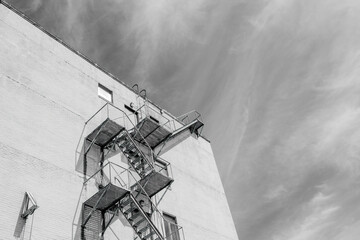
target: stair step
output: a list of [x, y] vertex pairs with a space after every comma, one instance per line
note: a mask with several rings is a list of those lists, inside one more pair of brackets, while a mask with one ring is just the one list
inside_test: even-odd
[[140, 157], [138, 157], [130, 160], [133, 160], [130, 162], [134, 165], [135, 165], [140, 162], [141, 162], [142, 158]]
[[135, 169], [137, 170], [144, 169], [145, 170], [146, 169], [146, 165], [144, 164], [140, 164], [136, 166]]
[[123, 144], [119, 145], [119, 148], [124, 151], [126, 150], [129, 144], [129, 143], [125, 141]]
[[141, 213], [139, 213], [134, 215], [133, 215], [128, 218], [128, 220], [133, 222], [135, 220], [140, 216], [144, 217], [143, 216]]
[[138, 149], [133, 149], [136, 147], [132, 148], [132, 150], [133, 151], [129, 152], [129, 157], [133, 158], [134, 157], [139, 156], [138, 151]]
[[127, 141], [128, 144], [125, 145], [126, 148], [125, 151], [130, 151], [135, 148], [135, 146], [131, 141]]
[[153, 166], [149, 165], [142, 171], [146, 173], [147, 172], [153, 168], [151, 167]]
[[128, 158], [132, 158], [136, 155], [134, 155], [135, 151], [134, 153], [133, 148], [126, 148], [124, 151], [124, 152], [127, 156]]
[[137, 231], [138, 234], [142, 234], [144, 232], [148, 229], [149, 229], [149, 225], [147, 225], [141, 229]]
[[125, 133], [123, 134], [118, 138], [121, 140], [126, 140], [127, 137]]
[[129, 197], [128, 199], [120, 203], [121, 207], [123, 208], [127, 206], [131, 201], [131, 200]]
[[129, 208], [125, 211], [122, 213], [127, 215], [128, 213], [129, 215], [129, 213], [134, 211], [135, 209], [131, 207]]
[[122, 143], [119, 145], [123, 147], [126, 146], [126, 145], [131, 143], [130, 140], [129, 142], [127, 138], [125, 138], [121, 139]]
[[150, 233], [147, 235], [141, 238], [144, 240], [146, 240], [151, 237], [153, 237], [151, 236], [155, 233], [154, 232], [150, 230]]
[[134, 227], [138, 227], [141, 223], [145, 221], [146, 219], [144, 216], [143, 218], [133, 224]]
[[144, 167], [146, 166], [144, 165], [148, 165], [147, 162], [143, 161], [140, 161], [133, 165], [135, 168]]
[[123, 144], [126, 140], [124, 137], [120, 137], [116, 139], [116, 143], [119, 145]]

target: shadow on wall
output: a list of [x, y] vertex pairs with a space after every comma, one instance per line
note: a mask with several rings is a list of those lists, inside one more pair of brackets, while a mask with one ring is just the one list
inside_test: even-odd
[[[97, 172], [100, 168], [99, 160], [100, 158], [100, 147], [94, 144], [88, 149], [90, 145], [90, 142], [86, 140], [85, 139], [83, 144], [79, 150], [81, 151], [77, 151], [77, 156], [75, 170], [80, 173], [84, 174], [84, 181], [86, 177], [86, 176], [90, 176]], [[84, 152], [87, 152], [86, 156], [85, 156]]]

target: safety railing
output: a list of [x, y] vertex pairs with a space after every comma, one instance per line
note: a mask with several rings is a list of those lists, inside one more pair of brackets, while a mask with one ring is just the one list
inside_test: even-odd
[[[165, 230], [164, 240], [185, 240], [185, 236], [184, 232], [183, 227], [180, 226], [176, 224], [168, 222], [169, 221], [164, 220], [164, 227], [166, 223], [167, 224], [172, 224], [175, 228], [176, 229], [172, 228], [166, 230], [168, 231]], [[133, 239], [136, 240], [142, 240], [137, 236]]]
[[160, 109], [147, 102], [144, 102], [142, 106], [140, 106], [137, 110], [139, 118], [140, 121], [147, 117], [152, 118], [159, 122], [159, 125], [163, 126], [165, 128], [170, 131], [172, 131], [174, 130], [170, 124], [168, 124], [171, 119], [173, 119], [170, 115], [166, 114]]
[[94, 180], [96, 185], [101, 188], [102, 187], [108, 185], [109, 183], [127, 190], [130, 190], [131, 184], [129, 180], [129, 178], [130, 170], [115, 163], [108, 161], [106, 164], [101, 167], [93, 174], [87, 179], [84, 181], [83, 185], [86, 185], [89, 181]]
[[199, 120], [202, 121], [201, 116], [201, 114], [195, 110], [193, 110], [189, 112], [181, 115], [179, 116], [174, 119], [168, 120], [170, 121], [164, 124], [168, 125], [173, 126], [174, 130], [174, 131], [195, 121], [195, 120]]
[[191, 111], [181, 115], [175, 118], [164, 111], [160, 109], [155, 107], [147, 102], [145, 102], [136, 110], [137, 112], [139, 117], [139, 121], [143, 120], [144, 118], [148, 117], [156, 119], [159, 123], [159, 125], [171, 132], [178, 130], [178, 129], [191, 123], [196, 120], [198, 120], [202, 121], [200, 113], [194, 110]]
[[[164, 226], [167, 221], [162, 213], [146, 192], [143, 186], [138, 182], [138, 178], [134, 176], [131, 170], [113, 162], [108, 161], [106, 164], [101, 167], [93, 174], [83, 183], [83, 188], [87, 186], [89, 182], [95, 182], [95, 185], [100, 189], [106, 186], [111, 183], [116, 186], [124, 189], [130, 191], [136, 186], [136, 190], [131, 192], [135, 199], [146, 199], [145, 205], [151, 212], [150, 218], [152, 222], [166, 240], [176, 240], [178, 239], [185, 240], [183, 232], [182, 227], [175, 224], [177, 228], [170, 230]], [[95, 194], [94, 189], [92, 194]], [[183, 238], [177, 238], [181, 236]]]
[[[99, 153], [99, 148], [96, 146], [94, 146], [95, 138], [91, 141], [86, 140], [86, 137], [99, 126], [107, 119], [109, 119], [114, 122], [120, 126], [125, 128], [127, 132], [139, 136], [142, 141], [148, 150], [147, 159], [153, 167], [154, 161], [153, 156], [154, 156], [153, 152], [150, 146], [144, 137], [138, 129], [136, 125], [136, 116], [133, 114], [127, 114], [121, 109], [117, 107], [110, 103], [106, 103], [94, 114], [86, 121], [78, 144], [76, 149], [75, 160], [75, 166], [76, 170], [80, 172], [84, 172], [83, 168], [86, 163], [88, 165], [84, 167], [89, 167], [94, 168], [98, 162], [100, 158]], [[85, 174], [87, 175], [95, 172], [91, 170]], [[86, 156], [87, 162], [85, 163], [85, 158]]]
[[173, 176], [172, 167], [170, 163], [164, 159], [160, 157], [156, 157], [155, 160], [154, 165], [155, 171], [160, 173], [173, 179]]
[[[165, 227], [164, 229], [164, 224], [163, 224], [166, 220], [163, 215], [161, 211], [157, 208], [156, 204], [152, 201], [150, 197], [147, 193], [142, 185], [137, 181], [136, 182], [136, 178], [131, 171], [128, 171], [129, 175], [129, 178], [130, 182], [134, 181], [135, 179], [135, 182], [131, 187], [133, 190], [135, 185], [138, 186], [134, 189], [137, 189], [131, 193], [137, 198], [137, 199], [143, 197], [147, 198], [147, 203], [149, 208], [151, 211], [151, 218], [152, 222], [162, 234], [162, 236], [166, 236]], [[172, 238], [167, 238], [170, 239]]]
[[[94, 130], [98, 125], [99, 125], [106, 119], [108, 118], [113, 121], [124, 127], [128, 130], [134, 130], [142, 139], [149, 148], [150, 148], [150, 146], [137, 128], [135, 123], [133, 122], [136, 122], [136, 116], [133, 114], [129, 114], [125, 113], [125, 111], [117, 107], [111, 103], [107, 103], [102, 107], [93, 115], [85, 122], [85, 125], [92, 125]], [[132, 117], [133, 119], [129, 118]]]

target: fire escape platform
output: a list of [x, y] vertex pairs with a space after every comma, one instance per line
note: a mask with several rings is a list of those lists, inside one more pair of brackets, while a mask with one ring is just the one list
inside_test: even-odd
[[125, 128], [121, 126], [108, 118], [107, 119], [88, 135], [86, 139], [91, 142], [93, 142], [97, 145], [101, 147], [105, 146]]
[[143, 143], [143, 137], [147, 142], [152, 149], [156, 146], [171, 134], [169, 131], [158, 123], [147, 117], [146, 116], [137, 126], [137, 127], [141, 135], [137, 134], [136, 133], [134, 137], [138, 142]]
[[102, 211], [107, 209], [113, 205], [115, 203], [124, 197], [129, 191], [125, 189], [121, 188], [110, 183], [108, 185], [101, 189], [91, 197], [83, 203], [85, 204], [85, 205], [96, 209]]
[[[143, 188], [149, 197], [153, 196], [163, 189], [170, 185], [174, 180], [173, 179], [158, 172], [153, 171], [149, 174], [140, 180], [139, 179], [139, 183]], [[139, 186], [135, 185], [133, 185], [137, 187]], [[135, 191], [137, 190], [135, 187]]]

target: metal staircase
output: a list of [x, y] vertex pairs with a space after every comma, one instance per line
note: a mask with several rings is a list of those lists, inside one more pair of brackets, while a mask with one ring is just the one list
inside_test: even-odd
[[[155, 122], [156, 127], [149, 132], [147, 126], [155, 121], [147, 117], [141, 120], [139, 124], [130, 126], [131, 121], [125, 112], [110, 104], [106, 104], [86, 122], [85, 127], [90, 126], [89, 122], [106, 109], [108, 113], [104, 121], [96, 120], [89, 132], [85, 131], [84, 144], [81, 151], [83, 163], [84, 184], [83, 188], [87, 189], [90, 183], [95, 181], [96, 189], [92, 184], [93, 194], [82, 203], [80, 240], [92, 240], [103, 239], [106, 231], [119, 214], [123, 215], [140, 240], [157, 240], [174, 239], [168, 238], [169, 232], [164, 232], [163, 225], [165, 220], [157, 206], [152, 200], [153, 196], [166, 188], [159, 200], [160, 202], [173, 180], [171, 176], [171, 165], [154, 153], [154, 148], [160, 144], [171, 140], [181, 133], [188, 131], [195, 134], [203, 124], [197, 119], [188, 124], [173, 122], [174, 126], [178, 124], [177, 129], [170, 132], [165, 129], [163, 125]], [[125, 168], [109, 159], [119, 154], [126, 157], [129, 168]], [[109, 107], [117, 110], [117, 115], [113, 119], [109, 115]], [[91, 165], [95, 169], [88, 171], [90, 158], [96, 163]], [[156, 144], [150, 139], [156, 139]], [[117, 120], [123, 120], [123, 124]], [[99, 119], [104, 118], [99, 115]]]
[[128, 159], [129, 163], [142, 179], [144, 177], [147, 175], [151, 172], [155, 170], [152, 164], [147, 158], [145, 155], [139, 148], [127, 130], [124, 130], [122, 134], [119, 137], [115, 139], [113, 144], [117, 144], [116, 145]]
[[164, 238], [157, 228], [151, 220], [150, 213], [144, 211], [141, 205], [131, 193], [130, 193], [120, 201], [119, 206], [120, 211], [121, 211], [139, 237], [143, 240], [149, 240], [147, 239], [158, 240], [163, 240]]
[[204, 125], [201, 119], [201, 116], [198, 112], [194, 111], [184, 114], [176, 118], [173, 118], [164, 114], [158, 114], [154, 118], [151, 113], [155, 111], [145, 110], [145, 113], [139, 115], [142, 117], [136, 127], [138, 130], [133, 137], [136, 141], [144, 145], [149, 145], [150, 147], [156, 154], [158, 156], [170, 149], [185, 139], [193, 134], [197, 137], [201, 136], [202, 129]]

